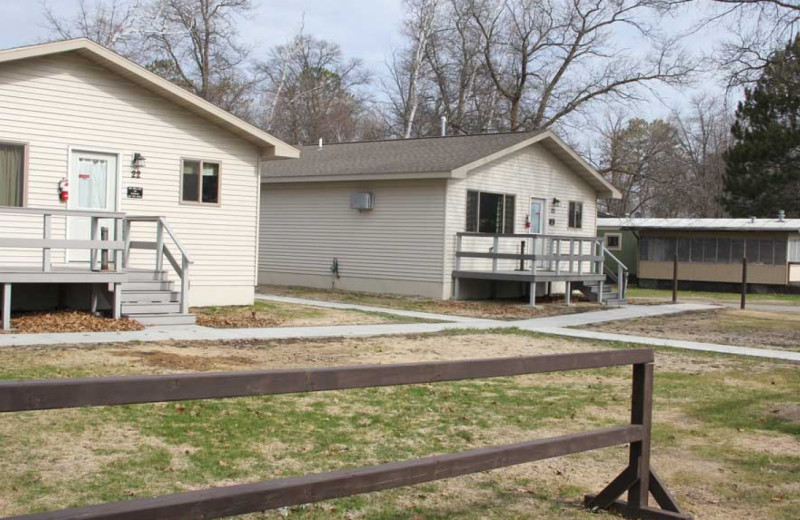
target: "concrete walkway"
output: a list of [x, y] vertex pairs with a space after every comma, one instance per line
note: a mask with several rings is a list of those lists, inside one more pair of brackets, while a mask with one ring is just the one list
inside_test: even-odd
[[684, 312], [710, 310], [720, 308], [714, 305], [697, 303], [682, 303], [684, 304], [652, 305], [633, 305], [605, 310], [561, 315], [538, 318], [515, 322], [516, 326], [523, 328], [553, 328], [574, 327], [598, 323], [672, 314]]
[[438, 320], [440, 323], [426, 323], [292, 327], [221, 329], [198, 326], [151, 327], [141, 331], [37, 334], [0, 334], [0, 347], [43, 345], [94, 344], [125, 342], [151, 342], [171, 340], [183, 341], [196, 340], [214, 341], [260, 339], [308, 339], [330, 337], [365, 337], [433, 333], [456, 329], [469, 329], [482, 330], [512, 328], [566, 337], [630, 343], [771, 359], [775, 360], [800, 362], [800, 352], [753, 348], [599, 332], [569, 328], [588, 324], [719, 308], [715, 305], [696, 303], [653, 305], [636, 305], [605, 310], [515, 321], [504, 321], [454, 316], [389, 308], [266, 295], [256, 295], [261, 300], [319, 307], [382, 313], [427, 320]]
[[744, 356], [786, 361], [800, 362], [800, 352], [746, 347], [706, 343], [672, 339], [629, 335], [592, 331], [579, 329], [557, 328], [536, 328], [520, 327], [525, 329], [542, 333], [574, 338], [641, 344], [641, 345], [667, 347], [679, 349]]

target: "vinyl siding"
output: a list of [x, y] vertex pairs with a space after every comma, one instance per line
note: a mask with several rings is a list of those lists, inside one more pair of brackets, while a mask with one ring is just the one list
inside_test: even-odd
[[[68, 174], [69, 148], [119, 153], [121, 168], [119, 210], [132, 215], [164, 215], [195, 261], [191, 271], [191, 304], [198, 305], [251, 302], [255, 283], [258, 197], [258, 149], [250, 143], [192, 113], [77, 55], [67, 54], [0, 64], [0, 141], [21, 141], [29, 144], [29, 169], [26, 190], [28, 207], [66, 208], [57, 198], [57, 182]], [[201, 159], [220, 163], [220, 204], [204, 206], [180, 203], [181, 158]], [[4, 236], [37, 236], [41, 231], [40, 218], [11, 216], [0, 213], [0, 233]], [[1, 263], [39, 263], [40, 252], [30, 251], [3, 251]], [[133, 154], [139, 152], [148, 159], [139, 179], [130, 179], [130, 166]], [[155, 240], [154, 226], [134, 223], [134, 240]], [[134, 266], [150, 267], [153, 253], [136, 252], [133, 258]], [[145, 195], [142, 199], [126, 199], [125, 192], [127, 186], [141, 186]], [[64, 218], [54, 218], [54, 238], [65, 237]], [[64, 262], [64, 252], [54, 251], [54, 262]]]
[[[596, 206], [597, 194], [593, 188], [554, 156], [539, 144], [534, 144], [496, 161], [482, 166], [467, 174], [467, 178], [448, 181], [444, 263], [443, 280], [449, 287], [452, 283], [452, 273], [456, 243], [456, 233], [465, 231], [466, 219], [466, 199], [468, 190], [473, 190], [516, 195], [514, 233], [526, 233], [525, 220], [530, 208], [530, 198], [540, 198], [545, 200], [544, 220], [544, 234], [590, 237], [596, 236]], [[583, 202], [583, 220], [581, 229], [568, 228], [569, 201]], [[553, 198], [560, 199], [560, 205], [551, 212]], [[548, 225], [548, 219], [555, 219], [555, 225]]]
[[[441, 297], [445, 181], [383, 181], [371, 183], [329, 183], [269, 184], [262, 187], [259, 266], [261, 278], [270, 282], [301, 283], [329, 286], [334, 281], [337, 287], [381, 292], [385, 290]], [[350, 208], [350, 193], [364, 191], [375, 195], [375, 209], [361, 212]], [[334, 256], [338, 259], [341, 279], [332, 280], [330, 269]]]

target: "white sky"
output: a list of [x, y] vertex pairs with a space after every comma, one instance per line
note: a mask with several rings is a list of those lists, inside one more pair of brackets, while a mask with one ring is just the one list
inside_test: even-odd
[[[274, 45], [285, 42], [297, 29], [303, 17], [306, 32], [320, 38], [330, 40], [340, 45], [346, 57], [358, 57], [377, 76], [385, 74], [387, 58], [393, 49], [403, 44], [399, 31], [403, 17], [402, 0], [257, 0], [257, 9], [240, 27], [242, 40], [254, 46], [257, 51], [265, 52]], [[40, 0], [0, 0], [0, 49], [40, 42], [51, 38], [42, 18], [42, 4]], [[719, 82], [711, 77], [700, 79], [691, 91], [676, 91], [670, 88], [657, 88], [658, 94], [665, 99], [670, 107], [679, 107], [696, 91], [720, 91]], [[700, 17], [695, 3], [692, 8], [685, 8], [679, 16], [658, 21], [665, 32], [686, 30]], [[723, 35], [717, 27], [691, 36], [684, 44], [693, 52], [710, 51]], [[645, 118], [664, 117], [670, 110], [654, 98], [638, 108]], [[78, 0], [49, 0], [48, 4], [58, 12], [67, 15], [75, 12]], [[622, 32], [615, 36], [619, 44], [635, 52], [641, 46], [635, 34]]]

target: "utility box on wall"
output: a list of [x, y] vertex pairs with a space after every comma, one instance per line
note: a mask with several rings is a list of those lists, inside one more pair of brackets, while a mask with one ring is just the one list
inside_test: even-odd
[[374, 197], [373, 193], [367, 192], [359, 192], [355, 193], [350, 193], [350, 205], [351, 209], [355, 209], [360, 212], [366, 210], [372, 210], [374, 207]]

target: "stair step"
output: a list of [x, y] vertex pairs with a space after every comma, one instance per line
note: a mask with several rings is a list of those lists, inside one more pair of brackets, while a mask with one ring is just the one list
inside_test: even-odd
[[604, 301], [607, 305], [612, 306], [624, 306], [628, 304], [628, 303], [627, 299], [623, 299], [616, 298], [607, 300]]
[[126, 282], [122, 284], [122, 289], [123, 293], [131, 291], [170, 291], [174, 288], [172, 282], [166, 281], [153, 280], [151, 281], [142, 281]]
[[168, 276], [167, 272], [163, 270], [159, 271], [139, 270], [131, 270], [126, 273], [129, 281], [134, 282], [157, 281], [168, 281]]
[[122, 303], [122, 314], [125, 315], [131, 316], [155, 314], [173, 314], [180, 313], [180, 303], [176, 302], [163, 302], [159, 303]]
[[196, 323], [196, 316], [192, 314], [142, 314], [140, 315], [128, 316], [131, 318], [145, 325], [161, 325], [165, 326], [176, 325], [192, 325]]
[[176, 291], [166, 290], [153, 291], [131, 290], [126, 290], [123, 286], [122, 297], [122, 303], [158, 303], [179, 302], [180, 297], [180, 293]]

